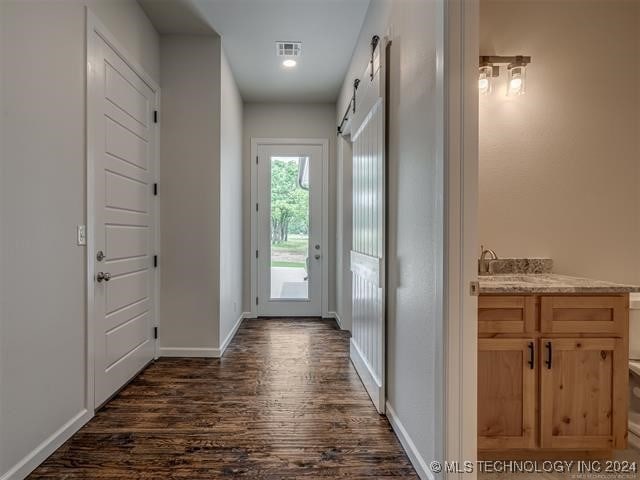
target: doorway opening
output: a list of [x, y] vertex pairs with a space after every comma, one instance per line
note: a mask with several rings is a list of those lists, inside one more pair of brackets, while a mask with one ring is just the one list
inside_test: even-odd
[[252, 144], [252, 156], [255, 160], [252, 178], [252, 201], [255, 205], [252, 222], [252, 241], [255, 254], [252, 271], [252, 287], [255, 292], [254, 312], [258, 316], [298, 316], [321, 317], [326, 311], [327, 234], [326, 201], [328, 140], [282, 139], [253, 139]]

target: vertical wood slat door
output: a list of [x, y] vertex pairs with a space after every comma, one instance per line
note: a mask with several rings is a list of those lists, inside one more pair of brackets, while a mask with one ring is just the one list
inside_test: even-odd
[[385, 410], [385, 191], [386, 144], [385, 107], [385, 58], [386, 42], [380, 41], [374, 49], [372, 61], [361, 78], [356, 98], [356, 111], [353, 118], [351, 139], [353, 143], [353, 190], [352, 195], [353, 235], [350, 266], [352, 273], [352, 335], [350, 349], [350, 357], [377, 410], [383, 414]]
[[92, 322], [94, 345], [94, 405], [98, 408], [149, 363], [155, 356], [155, 344], [153, 330], [155, 323], [155, 275], [153, 261], [155, 245], [155, 211], [153, 190], [156, 131], [153, 118], [157, 94], [96, 31], [89, 36], [88, 119], [89, 131], [88, 148], [92, 170], [89, 175], [93, 197], [91, 212], [93, 216], [92, 240], [94, 251], [90, 260], [94, 272], [92, 294], [93, 301]]

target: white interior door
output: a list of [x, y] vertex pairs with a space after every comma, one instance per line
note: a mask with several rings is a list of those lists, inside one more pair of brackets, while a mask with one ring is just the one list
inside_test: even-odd
[[257, 243], [256, 260], [258, 264], [257, 313], [262, 316], [322, 316], [323, 253], [322, 236], [322, 192], [323, 156], [322, 145], [258, 145], [257, 188], [258, 192], [257, 217]]
[[383, 54], [386, 48], [383, 41], [375, 49], [373, 61], [368, 67], [357, 90], [356, 109], [351, 126], [353, 147], [352, 208], [353, 235], [351, 257], [352, 285], [352, 332], [350, 357], [379, 413], [385, 412], [385, 147], [385, 71]]
[[93, 171], [88, 174], [94, 194], [89, 216], [93, 218], [91, 259], [93, 274], [94, 385], [94, 403], [97, 408], [123, 386], [153, 359], [155, 354], [154, 327], [154, 246], [155, 230], [153, 189], [156, 130], [154, 123], [155, 93], [96, 32], [89, 39], [89, 101], [88, 120], [90, 133], [88, 150]]

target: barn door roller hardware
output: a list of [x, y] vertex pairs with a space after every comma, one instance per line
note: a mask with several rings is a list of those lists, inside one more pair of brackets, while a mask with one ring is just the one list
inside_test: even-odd
[[370, 77], [372, 81], [375, 75], [374, 66], [374, 59], [375, 51], [379, 43], [380, 38], [377, 34], [372, 37], [371, 44], [371, 61], [370, 59], [371, 68]]
[[360, 83], [360, 79], [355, 79], [353, 83], [353, 92], [351, 100], [348, 105], [345, 113], [340, 123], [337, 128], [337, 134], [339, 135], [343, 133], [344, 124], [348, 121], [350, 112], [356, 113], [356, 92], [358, 87]]
[[355, 79], [353, 85], [352, 107], [352, 112], [355, 113], [356, 111], [356, 92], [360, 83], [360, 79]]

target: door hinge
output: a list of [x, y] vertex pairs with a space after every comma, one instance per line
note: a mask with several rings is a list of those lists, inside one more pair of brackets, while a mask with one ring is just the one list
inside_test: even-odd
[[156, 110], [154, 110], [153, 115], [153, 123], [158, 123], [158, 111]]
[[259, 205], [260, 204], [256, 203], [256, 211], [259, 211]]
[[259, 297], [256, 297], [256, 305], [260, 304], [259, 303]]
[[259, 162], [259, 156], [256, 156], [256, 164], [260, 163]]
[[154, 183], [153, 186], [153, 195], [156, 196], [158, 195], [158, 183]]
[[256, 250], [255, 255], [257, 259], [259, 256], [259, 250]]
[[154, 327], [154, 333], [153, 331], [154, 337], [154, 339], [158, 339], [158, 327], [156, 327], [158, 326]]
[[158, 255], [154, 255], [153, 260], [153, 264], [154, 268], [157, 268], [158, 266]]
[[473, 296], [479, 296], [479, 290], [480, 290], [478, 281], [471, 281], [470, 284], [470, 295]]

